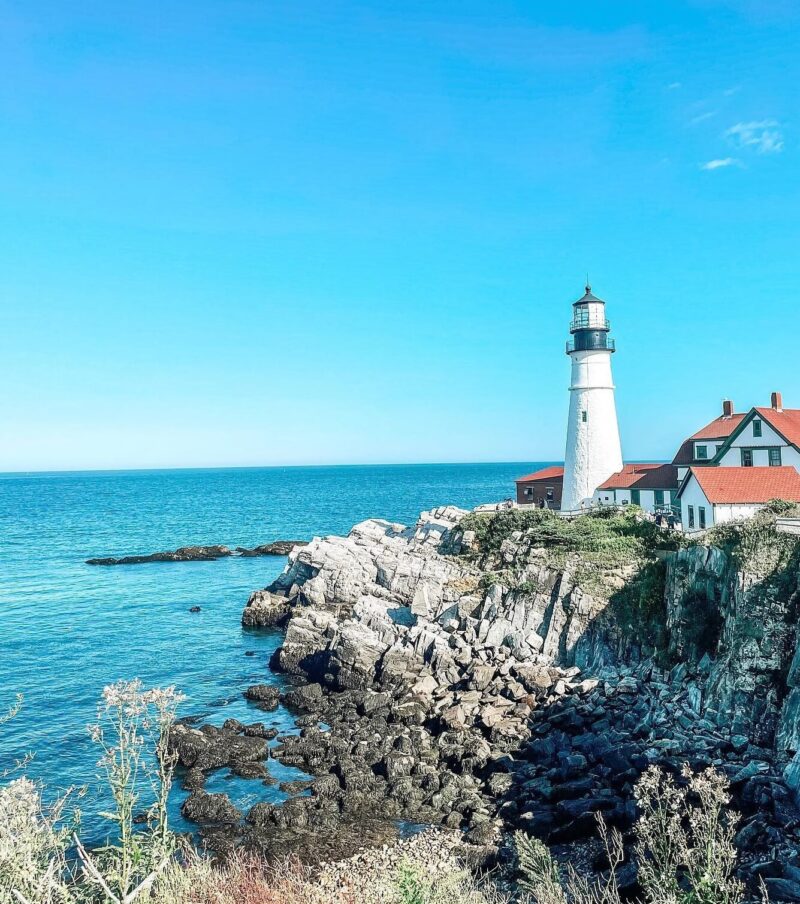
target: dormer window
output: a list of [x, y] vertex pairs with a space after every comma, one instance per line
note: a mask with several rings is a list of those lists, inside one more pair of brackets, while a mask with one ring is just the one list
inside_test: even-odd
[[697, 460], [708, 460], [708, 447], [705, 445], [697, 445], [696, 448], [696, 456], [695, 456]]
[[753, 420], [753, 437], [762, 437], [762, 424], [761, 420]]

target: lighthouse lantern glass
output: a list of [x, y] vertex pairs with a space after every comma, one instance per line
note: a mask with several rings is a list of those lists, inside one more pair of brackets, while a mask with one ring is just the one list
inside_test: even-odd
[[596, 328], [603, 329], [607, 328], [607, 322], [605, 316], [605, 306], [603, 302], [589, 302], [575, 306], [573, 314], [573, 321], [571, 325], [571, 330]]

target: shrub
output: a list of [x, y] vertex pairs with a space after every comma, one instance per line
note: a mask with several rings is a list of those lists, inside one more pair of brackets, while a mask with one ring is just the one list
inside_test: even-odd
[[[735, 877], [736, 852], [733, 843], [735, 821], [725, 809], [729, 801], [726, 779], [712, 768], [694, 776], [686, 766], [683, 773], [684, 783], [680, 785], [668, 774], [652, 766], [639, 780], [634, 793], [642, 815], [636, 824], [634, 849], [637, 866], [637, 876], [646, 904], [739, 904], [744, 898], [744, 886]], [[610, 865], [606, 877], [590, 885], [568, 866], [564, 880], [546, 846], [517, 832], [515, 838], [524, 888], [532, 892], [539, 904], [617, 904], [622, 900], [616, 872], [624, 858], [621, 834], [616, 830], [608, 831], [601, 819], [599, 825]]]
[[[92, 738], [103, 748], [102, 765], [114, 801], [115, 811], [102, 814], [114, 824], [114, 840], [90, 855], [74, 833], [71, 838], [80, 860], [74, 870], [68, 869], [65, 853], [70, 839], [70, 827], [61, 821], [68, 797], [63, 797], [47, 811], [43, 806], [39, 789], [26, 778], [17, 778], [0, 789], [0, 904], [76, 904], [98, 900], [127, 904], [144, 895], [169, 863], [176, 849], [176, 839], [168, 827], [166, 806], [176, 760], [166, 744], [181, 696], [173, 688], [144, 691], [139, 681], [117, 683], [104, 689], [97, 725], [90, 727]], [[134, 830], [134, 817], [139, 803], [147, 797], [149, 803], [146, 829]], [[1, 721], [18, 713], [19, 701]]]
[[69, 833], [56, 829], [61, 810], [44, 811], [41, 795], [36, 785], [27, 778], [20, 777], [0, 788], [0, 904], [20, 904], [20, 898], [35, 904], [59, 904], [70, 901], [70, 891], [65, 877], [67, 873], [64, 853]]

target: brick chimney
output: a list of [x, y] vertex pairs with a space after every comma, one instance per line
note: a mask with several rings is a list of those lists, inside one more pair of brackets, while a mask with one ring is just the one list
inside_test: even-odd
[[724, 399], [722, 405], [722, 413], [723, 417], [731, 417], [734, 412], [734, 408], [732, 400]]
[[780, 392], [771, 392], [771, 408], [776, 411], [783, 411], [782, 400], [782, 396]]

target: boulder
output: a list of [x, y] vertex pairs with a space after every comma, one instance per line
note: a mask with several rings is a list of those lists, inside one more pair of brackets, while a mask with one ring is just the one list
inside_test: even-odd
[[201, 824], [236, 824], [242, 819], [242, 813], [233, 804], [227, 795], [219, 793], [211, 794], [201, 790], [192, 792], [181, 807], [181, 814], [188, 820]]

